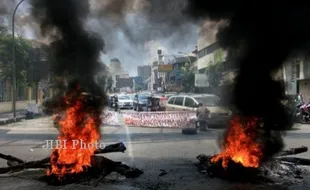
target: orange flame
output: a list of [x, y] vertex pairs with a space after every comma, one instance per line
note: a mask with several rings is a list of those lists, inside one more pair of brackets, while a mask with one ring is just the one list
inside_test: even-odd
[[230, 123], [225, 140], [224, 148], [222, 152], [211, 159], [211, 162], [215, 163], [222, 160], [222, 164], [223, 168], [227, 168], [230, 160], [234, 161], [235, 163], [239, 163], [246, 167], [251, 167], [255, 168], [259, 167], [261, 159], [263, 155], [262, 151], [262, 147], [257, 141], [257, 135], [258, 119], [254, 117], [248, 118], [244, 121], [240, 116], [234, 116]]
[[66, 97], [66, 103], [71, 105], [67, 109], [65, 113], [65, 118], [59, 121], [60, 129], [60, 133], [58, 137], [59, 146], [54, 149], [52, 153], [50, 161], [51, 163], [51, 169], [47, 171], [47, 175], [55, 174], [60, 177], [66, 174], [73, 173], [79, 173], [85, 171], [86, 168], [91, 166], [91, 157], [94, 153], [97, 147], [96, 144], [100, 138], [100, 127], [101, 119], [99, 113], [91, 113], [85, 109], [86, 104], [82, 96], [77, 98], [72, 98]]

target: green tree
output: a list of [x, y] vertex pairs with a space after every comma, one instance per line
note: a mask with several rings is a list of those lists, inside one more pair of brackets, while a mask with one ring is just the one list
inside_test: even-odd
[[[15, 40], [16, 48], [16, 52], [15, 56], [16, 60], [16, 82], [18, 86], [25, 86], [27, 83], [27, 70], [30, 65], [30, 54], [31, 47], [30, 42], [26, 40], [21, 37], [16, 37]], [[13, 42], [11, 34], [7, 33], [4, 29], [1, 29], [0, 32], [0, 81], [4, 81], [11, 80], [12, 78], [12, 64], [13, 58], [12, 56]]]
[[186, 64], [181, 68], [183, 77], [182, 75], [183, 83], [182, 81], [183, 87], [185, 92], [193, 92], [193, 91], [195, 88], [195, 68], [188, 63], [184, 63]]
[[214, 53], [214, 61], [212, 62], [211, 60], [210, 65], [208, 68], [208, 81], [210, 86], [213, 87], [218, 87], [221, 83], [222, 75], [221, 71], [222, 72], [220, 68], [220, 64], [224, 62], [224, 51], [221, 49], [217, 49]]
[[212, 65], [208, 67], [208, 81], [210, 86], [213, 87], [218, 87], [220, 85], [221, 81], [221, 72], [219, 68], [216, 64], [212, 64]]

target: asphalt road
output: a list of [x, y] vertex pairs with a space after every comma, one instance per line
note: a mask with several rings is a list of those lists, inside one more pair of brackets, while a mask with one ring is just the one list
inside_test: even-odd
[[[278, 189], [278, 185], [270, 187], [265, 184], [235, 184], [218, 179], [211, 179], [199, 173], [194, 165], [196, 161], [195, 157], [201, 153], [210, 154], [214, 154], [219, 151], [216, 141], [218, 136], [221, 134], [222, 130], [215, 130], [204, 132], [200, 132], [196, 135], [182, 135], [180, 129], [158, 128], [143, 128], [127, 127], [123, 125], [118, 127], [106, 126], [101, 127], [102, 136], [101, 141], [107, 144], [114, 143], [121, 141], [128, 147], [126, 153], [116, 153], [105, 155], [116, 161], [121, 161], [141, 169], [146, 173], [136, 179], [125, 179], [119, 178], [116, 180], [108, 181], [96, 188], [79, 185], [71, 185], [63, 187], [52, 187], [33, 179], [33, 178], [44, 174], [41, 172], [30, 171], [19, 173], [16, 178], [9, 175], [0, 175], [0, 190], [29, 189], [57, 189], [137, 189], [213, 189], [217, 190], [226, 189]], [[29, 120], [4, 126], [0, 126], [0, 152], [4, 154], [10, 154], [21, 158], [25, 160], [37, 160], [50, 155], [51, 150], [44, 148], [46, 141], [56, 139], [58, 132], [52, 126], [52, 122], [50, 118], [38, 118], [40, 119]], [[298, 125], [295, 130], [287, 132], [284, 138], [287, 148], [302, 146], [302, 145], [309, 146], [310, 130], [310, 126], [304, 125]], [[307, 174], [302, 182], [291, 186], [285, 186], [294, 189], [309, 189], [310, 178]], [[0, 167], [6, 167], [6, 161], [0, 159]], [[310, 153], [305, 153], [298, 155], [301, 157], [310, 157]], [[162, 169], [166, 171], [166, 175], [159, 177]]]

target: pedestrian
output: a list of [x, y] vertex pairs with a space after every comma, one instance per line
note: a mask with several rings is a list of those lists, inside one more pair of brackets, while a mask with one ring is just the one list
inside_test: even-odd
[[201, 105], [203, 104], [199, 104], [199, 106], [196, 112], [197, 119], [196, 126], [198, 128], [202, 131], [206, 131], [208, 127], [208, 122], [207, 122], [210, 117], [210, 110], [206, 108], [208, 107]]

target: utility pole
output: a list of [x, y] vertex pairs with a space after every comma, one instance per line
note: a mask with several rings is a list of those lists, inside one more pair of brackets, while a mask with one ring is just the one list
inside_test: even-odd
[[[162, 59], [163, 57], [163, 53], [161, 49], [158, 49], [157, 53], [158, 55], [158, 65], [162, 65], [163, 61]], [[161, 83], [162, 81], [161, 85], [162, 91], [165, 87], [165, 78], [166, 76], [164, 72], [161, 72], [161, 76], [162, 80]]]
[[12, 98], [12, 102], [13, 116], [15, 119], [16, 115], [16, 59], [15, 55], [16, 51], [15, 42], [15, 15], [17, 10], [19, 6], [24, 0], [21, 0], [16, 6], [13, 12], [12, 19], [12, 39], [13, 47], [12, 58], [13, 56], [12, 65], [12, 81], [13, 85]]

